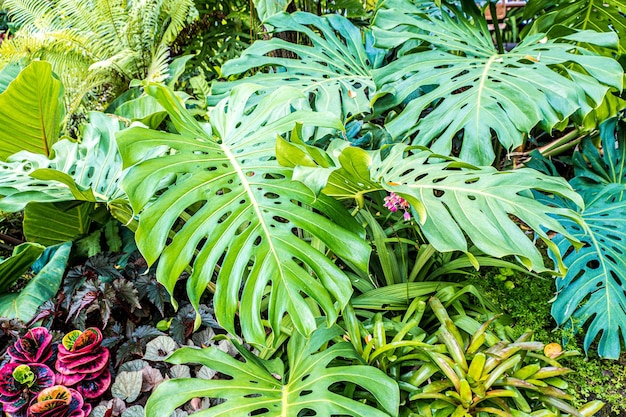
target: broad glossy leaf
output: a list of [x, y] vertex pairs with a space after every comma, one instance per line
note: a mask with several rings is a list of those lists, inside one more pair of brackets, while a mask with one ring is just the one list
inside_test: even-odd
[[0, 71], [0, 93], [4, 92], [7, 88], [10, 83], [18, 76], [22, 69], [22, 68], [19, 64], [13, 63], [14, 64], [9, 64], [3, 67]]
[[0, 161], [5, 161], [10, 155], [23, 150], [51, 157], [52, 145], [58, 141], [61, 121], [63, 115], [62, 88], [61, 82], [53, 75], [50, 63], [42, 61], [34, 61], [19, 74], [0, 95], [0, 152]]
[[285, 12], [288, 5], [292, 2], [289, 0], [254, 0], [254, 4], [258, 17], [261, 22], [265, 22], [269, 18], [274, 15], [281, 12]]
[[68, 242], [57, 248], [54, 254], [47, 264], [28, 283], [20, 292], [7, 294], [0, 296], [0, 316], [7, 318], [17, 318], [27, 323], [36, 313], [38, 308], [54, 296], [57, 292], [61, 283], [69, 256], [72, 243]]
[[53, 202], [77, 200], [96, 202], [107, 202], [124, 195], [118, 185], [122, 170], [121, 159], [114, 138], [120, 127], [119, 122], [101, 113], [93, 112], [83, 134], [82, 142], [78, 143], [65, 139], [53, 145], [54, 157], [50, 159], [43, 155], [24, 151], [11, 155], [6, 162], [0, 162], [0, 195], [5, 197], [0, 200], [0, 209], [8, 211], [17, 211], [22, 209], [30, 202]]
[[0, 293], [4, 293], [11, 285], [25, 273], [44, 251], [45, 247], [41, 245], [27, 242], [15, 247], [11, 256], [5, 259], [0, 262]]
[[[468, 251], [467, 238], [484, 254], [497, 257], [516, 255], [527, 268], [537, 271], [546, 271], [541, 255], [531, 240], [513, 218], [519, 219], [536, 233], [555, 254], [556, 247], [546, 234], [546, 229], [562, 233], [565, 229], [552, 217], [557, 214], [567, 217], [576, 223], [580, 218], [573, 210], [550, 207], [534, 199], [530, 189], [563, 196], [582, 206], [582, 199], [563, 179], [551, 177], [530, 169], [501, 172], [492, 167], [476, 167], [453, 158], [445, 158], [421, 147], [413, 148], [400, 143], [385, 151], [384, 159], [380, 151], [370, 152], [355, 147], [330, 147], [336, 154], [325, 159], [306, 155], [306, 148], [299, 154], [291, 150], [291, 163], [299, 165], [293, 175], [306, 183], [313, 182], [312, 188], [320, 189], [319, 182], [325, 185], [321, 191], [340, 199], [355, 198], [359, 204], [363, 194], [381, 190], [395, 193], [409, 201], [426, 238], [439, 251]], [[326, 166], [319, 163], [323, 161], [333, 160], [335, 165]], [[557, 254], [557, 266], [563, 271], [562, 265]]]
[[[248, 342], [263, 343], [266, 338], [260, 315], [265, 302], [272, 328], [277, 331], [284, 314], [288, 312], [298, 331], [308, 335], [315, 327], [315, 316], [304, 299], [310, 297], [322, 308], [330, 323], [337, 317], [337, 301], [340, 308], [348, 301], [351, 291], [349, 280], [331, 260], [308, 244], [300, 235], [303, 230], [318, 238], [334, 253], [358, 269], [366, 270], [370, 249], [356, 233], [362, 229], [340, 204], [327, 197], [318, 198], [302, 183], [291, 180], [292, 169], [280, 166], [275, 159], [274, 152], [277, 134], [288, 132], [299, 122], [309, 125], [340, 128], [338, 121], [329, 114], [306, 111], [291, 112], [292, 105], [301, 107], [302, 93], [290, 88], [276, 90], [251, 108], [246, 105], [260, 87], [246, 84], [237, 88], [210, 113], [210, 125], [198, 123], [170, 90], [155, 84], [146, 88], [168, 112], [179, 134], [132, 128], [120, 133], [118, 140], [125, 165], [132, 166], [122, 183], [134, 209], [140, 216], [136, 237], [138, 245], [150, 265], [160, 257], [156, 278], [172, 293], [180, 274], [190, 265], [193, 269], [187, 284], [187, 291], [193, 305], [198, 308], [200, 298], [215, 275], [217, 279], [214, 299], [217, 319], [227, 330], [234, 332], [234, 316], [238, 312], [243, 333]], [[156, 148], [168, 153], [161, 157], [152, 157]]]
[[[567, 231], [583, 242], [583, 247], [577, 251], [572, 250], [568, 241], [558, 234], [554, 240], [564, 257], [564, 262], [569, 269], [566, 276], [556, 280], [558, 293], [552, 308], [552, 314], [559, 325], [565, 324], [574, 318], [577, 326], [587, 325], [584, 346], [586, 351], [597, 338], [599, 356], [616, 359], [620, 356], [620, 340], [626, 342], [626, 258], [626, 200], [624, 196], [626, 177], [625, 173], [626, 125], [623, 120], [609, 119], [599, 127], [603, 151], [602, 156], [593, 145], [590, 137], [583, 141], [580, 151], [574, 154], [576, 177], [571, 180], [571, 184], [584, 197], [587, 207], [582, 213], [583, 225], [567, 220], [563, 222]], [[556, 198], [551, 204], [567, 206], [562, 200]]]
[[[599, 32], [615, 32], [619, 37], [619, 54], [626, 54], [626, 20], [624, 16], [626, 12], [626, 2], [622, 0], [559, 0], [545, 10], [545, 0], [530, 0], [527, 6], [528, 10], [541, 10], [542, 14], [525, 30], [530, 34], [541, 32], [549, 32], [555, 25], [565, 25], [576, 29], [587, 30], [593, 30]], [[589, 49], [594, 50], [594, 46], [590, 43]], [[598, 50], [601, 54], [603, 51]]]
[[412, 144], [430, 146], [435, 152], [448, 155], [452, 152], [452, 141], [459, 134], [463, 134], [460, 156], [463, 160], [479, 165], [490, 165], [495, 157], [491, 139], [494, 133], [505, 149], [509, 150], [522, 144], [524, 135], [537, 125], [549, 132], [560, 122], [570, 117], [579, 123], [595, 107], [599, 105], [610, 87], [622, 89], [623, 69], [613, 58], [598, 56], [581, 47], [566, 42], [574, 41], [617, 47], [617, 37], [614, 33], [578, 32], [559, 39], [546, 39], [542, 33], [526, 37], [510, 52], [499, 54], [486, 27], [473, 27], [459, 12], [454, 19], [445, 14], [438, 17], [403, 16], [398, 10], [384, 8], [379, 11], [373, 36], [381, 39], [393, 32], [396, 26], [402, 24], [415, 26], [415, 32], [403, 31], [406, 41], [414, 40], [425, 42], [429, 46], [402, 56], [387, 66], [372, 72], [378, 89], [376, 105], [384, 110], [402, 105], [401, 113], [384, 125], [393, 138], [403, 139], [410, 135]]
[[[344, 333], [341, 329], [334, 327], [330, 329], [319, 329], [308, 340], [295, 332], [288, 344], [288, 372], [274, 373], [267, 361], [262, 361], [240, 346], [236, 345], [246, 362], [242, 362], [215, 348], [197, 349], [186, 347], [175, 352], [167, 361], [173, 363], [200, 363], [232, 378], [227, 380], [177, 379], [166, 381], [156, 388], [146, 405], [146, 416], [151, 417], [169, 417], [176, 407], [195, 397], [221, 398], [225, 402], [197, 413], [198, 417], [238, 416], [260, 414], [268, 417], [297, 416], [307, 409], [319, 416], [344, 415], [356, 417], [366, 416], [371, 417], [397, 416], [399, 404], [399, 392], [396, 383], [379, 369], [359, 364], [363, 361], [348, 342], [337, 343], [317, 353], [322, 344]], [[351, 383], [370, 392], [383, 409], [376, 408], [329, 390], [332, 385]], [[340, 359], [344, 361], [344, 365], [330, 365]]]
[[29, 241], [38, 243], [49, 246], [66, 242], [88, 234], [91, 223], [90, 213], [93, 211], [93, 203], [78, 203], [74, 202], [64, 203], [44, 203], [32, 202], [25, 207], [23, 224], [24, 234]]
[[626, 342], [626, 291], [624, 287], [626, 280], [626, 201], [615, 201], [612, 197], [610, 191], [602, 195], [589, 205], [583, 213], [584, 227], [566, 220], [563, 223], [567, 231], [583, 242], [584, 246], [577, 251], [572, 250], [569, 242], [560, 235], [554, 239], [564, 257], [564, 262], [569, 269], [565, 277], [556, 279], [557, 296], [552, 306], [552, 314], [559, 325], [565, 324], [574, 319], [579, 326], [587, 324], [583, 347], [588, 350], [593, 342], [599, 338], [597, 347], [599, 355], [606, 358], [617, 359], [621, 351], [620, 341]]
[[[267, 41], [257, 41], [244, 52], [241, 57], [227, 62], [221, 70], [224, 75], [242, 74], [254, 68], [270, 68], [269, 72], [259, 72], [240, 81], [213, 84], [213, 94], [218, 95], [223, 94], [242, 82], [252, 82], [263, 86], [269, 92], [286, 85], [294, 87], [311, 97], [312, 109], [322, 112], [330, 112], [338, 116], [344, 122], [355, 115], [371, 111], [370, 100], [375, 90], [371, 72], [380, 65], [384, 55], [382, 51], [372, 46], [373, 40], [370, 33], [363, 33], [347, 19], [339, 15], [331, 15], [320, 17], [305, 12], [297, 12], [292, 14], [280, 13], [270, 18], [266, 23], [274, 27], [276, 32], [294, 31], [309, 39], [311, 45], [290, 43], [276, 37]], [[294, 54], [295, 58], [285, 58], [273, 55], [279, 50], [285, 50]]]
[[461, 250], [467, 252], [467, 238], [483, 253], [498, 257], [516, 255], [527, 268], [540, 272], [546, 270], [540, 253], [531, 240], [511, 216], [518, 219], [535, 232], [556, 256], [558, 270], [564, 270], [554, 244], [547, 235], [546, 230], [552, 230], [564, 234], [576, 244], [575, 239], [552, 216], [559, 214], [575, 222], [580, 222], [579, 216], [573, 210], [549, 207], [534, 199], [529, 191], [534, 190], [560, 195], [582, 206], [582, 200], [563, 179], [547, 176], [531, 169], [501, 172], [491, 167], [476, 167], [454, 160], [437, 162], [437, 156], [427, 150], [416, 150], [411, 154], [407, 154], [408, 146], [395, 145], [387, 158], [374, 158], [372, 165], [372, 179], [379, 183], [388, 191], [404, 197], [418, 214], [425, 237], [439, 251]]

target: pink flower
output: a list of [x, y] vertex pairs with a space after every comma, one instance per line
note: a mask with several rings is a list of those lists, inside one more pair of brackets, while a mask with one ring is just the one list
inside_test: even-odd
[[397, 212], [400, 209], [404, 211], [403, 216], [404, 220], [410, 220], [411, 216], [410, 212], [408, 210], [410, 206], [406, 200], [392, 191], [389, 195], [384, 198], [384, 206], [388, 209], [393, 213]]

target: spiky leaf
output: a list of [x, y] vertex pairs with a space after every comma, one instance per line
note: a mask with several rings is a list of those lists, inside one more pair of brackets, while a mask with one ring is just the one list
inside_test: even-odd
[[[272, 327], [277, 330], [284, 314], [288, 312], [298, 330], [308, 335], [315, 327], [315, 316], [304, 299], [310, 297], [322, 308], [331, 323], [337, 316], [335, 301], [344, 306], [351, 293], [349, 280], [334, 263], [299, 237], [302, 230], [321, 239], [330, 250], [358, 268], [366, 270], [369, 250], [361, 238], [339, 225], [345, 225], [356, 232], [361, 228], [340, 204], [329, 198], [318, 198], [302, 184], [291, 180], [291, 169], [282, 167], [275, 161], [274, 150], [277, 134], [290, 131], [297, 122], [336, 128], [342, 127], [331, 115], [306, 111], [291, 112], [291, 105], [304, 97], [301, 93], [291, 88], [280, 89], [265, 97], [252, 109], [245, 106], [259, 87], [245, 83], [231, 92], [229, 99], [223, 101], [210, 112], [211, 125], [200, 124], [184, 109], [176, 96], [168, 89], [155, 85], [146, 88], [168, 112], [178, 134], [134, 128], [122, 132], [118, 138], [125, 165], [132, 166], [123, 183], [135, 212], [141, 214], [136, 236], [138, 245], [150, 265], [160, 257], [156, 278], [172, 293], [177, 280], [188, 265], [194, 266], [186, 287], [188, 294], [197, 311], [200, 298], [215, 273], [217, 277], [215, 297], [216, 317], [227, 330], [234, 332], [234, 317], [238, 310], [243, 333], [248, 341], [261, 344], [266, 338], [260, 315], [264, 299], [268, 302], [268, 313]], [[149, 158], [156, 148], [167, 150], [167, 156]]]
[[524, 135], [537, 125], [550, 132], [556, 124], [572, 116], [579, 122], [595, 107], [599, 105], [610, 87], [621, 89], [623, 74], [621, 66], [613, 58], [598, 56], [581, 47], [566, 42], [575, 41], [616, 48], [618, 39], [614, 33], [576, 32], [558, 39], [546, 39], [542, 33], [526, 37], [511, 52], [499, 54], [484, 23], [474, 26], [458, 12], [454, 19], [448, 15], [423, 17], [410, 15], [400, 18], [396, 9], [383, 9], [378, 12], [374, 36], [384, 38], [388, 33], [399, 34], [393, 30], [399, 24], [413, 25], [417, 30], [403, 32], [406, 41], [417, 40], [429, 46], [400, 57], [390, 64], [373, 72], [378, 92], [376, 105], [383, 109], [404, 106], [399, 114], [384, 126], [394, 138], [401, 139], [412, 134], [412, 144], [431, 146], [434, 151], [447, 155], [451, 154], [453, 139], [461, 132], [463, 139], [460, 152], [461, 159], [479, 165], [490, 165], [495, 157], [491, 141], [492, 131], [506, 150], [522, 145]]
[[[313, 411], [317, 416], [345, 415], [357, 417], [366, 416], [371, 417], [396, 416], [398, 411], [399, 393], [396, 383], [377, 368], [360, 365], [361, 359], [349, 343], [340, 342], [316, 354], [322, 344], [344, 332], [335, 327], [330, 329], [320, 329], [313, 333], [309, 341], [297, 333], [292, 336], [288, 345], [288, 372], [279, 374], [266, 362], [260, 360], [240, 346], [236, 345], [246, 362], [241, 362], [216, 348], [197, 349], [185, 347], [176, 352], [167, 360], [172, 363], [200, 363], [232, 378], [227, 380], [177, 379], [167, 381], [158, 386], [146, 405], [146, 416], [151, 417], [167, 417], [181, 404], [194, 397], [222, 398], [225, 402], [199, 412], [198, 417], [212, 417], [236, 415], [254, 415], [261, 411], [268, 417], [297, 416], [305, 410]], [[329, 388], [333, 385], [346, 382], [355, 384], [370, 392], [381, 405], [382, 410], [333, 392]], [[351, 365], [331, 366], [331, 361], [346, 360], [356, 363]]]

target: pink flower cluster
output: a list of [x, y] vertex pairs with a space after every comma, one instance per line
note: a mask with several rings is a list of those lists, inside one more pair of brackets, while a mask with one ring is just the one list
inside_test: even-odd
[[12, 346], [7, 349], [10, 361], [0, 368], [0, 403], [4, 412], [9, 417], [87, 417], [91, 410], [91, 405], [85, 403], [84, 399], [96, 399], [107, 390], [111, 382], [111, 376], [108, 369], [109, 357], [109, 350], [101, 346], [102, 334], [98, 328], [90, 328], [83, 331], [75, 330], [66, 334], [61, 343], [52, 343], [52, 336], [46, 328], [38, 327], [30, 330]]
[[384, 206], [392, 212], [394, 213], [400, 210], [404, 210], [404, 220], [410, 220], [411, 216], [410, 212], [408, 211], [410, 207], [409, 203], [403, 198], [392, 191], [389, 195], [384, 198]]

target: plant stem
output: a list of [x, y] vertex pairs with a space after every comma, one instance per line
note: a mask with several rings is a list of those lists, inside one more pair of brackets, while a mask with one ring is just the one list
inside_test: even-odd
[[490, 1], [489, 2], [489, 8], [491, 15], [492, 22], [494, 29], [498, 51], [499, 54], [504, 54], [504, 47], [502, 39], [502, 35], [500, 31], [498, 18], [497, 15], [496, 4]]
[[21, 240], [2, 233], [0, 233], [0, 240], [1, 240], [9, 244], [16, 246], [21, 244], [25, 242]]

